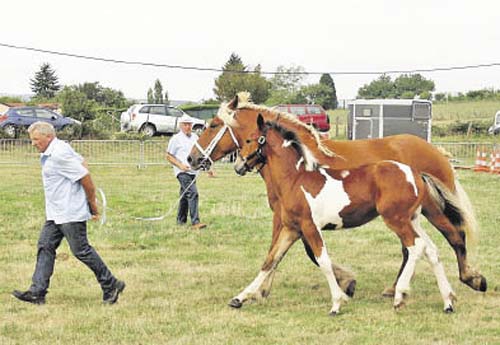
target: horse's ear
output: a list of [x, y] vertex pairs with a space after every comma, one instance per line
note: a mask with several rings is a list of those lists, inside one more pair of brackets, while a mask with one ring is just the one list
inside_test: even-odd
[[263, 117], [261, 113], [259, 113], [257, 119], [257, 124], [260, 131], [263, 131], [264, 129], [264, 121]]
[[232, 110], [236, 110], [238, 105], [239, 99], [237, 94], [229, 103], [228, 106], [228, 108]]

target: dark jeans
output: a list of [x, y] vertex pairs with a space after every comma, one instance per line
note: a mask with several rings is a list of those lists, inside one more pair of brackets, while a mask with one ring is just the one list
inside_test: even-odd
[[193, 225], [200, 222], [199, 218], [198, 207], [198, 194], [196, 185], [196, 181], [190, 186], [189, 186], [197, 176], [185, 173], [180, 173], [176, 176], [180, 183], [180, 196], [185, 192], [179, 202], [177, 217], [177, 224], [185, 224], [187, 220], [188, 209], [189, 210], [191, 221]]
[[116, 279], [109, 270], [103, 261], [92, 246], [89, 245], [87, 237], [86, 222], [74, 222], [56, 225], [53, 221], [46, 221], [41, 231], [38, 243], [37, 261], [35, 271], [32, 278], [32, 283], [30, 290], [35, 293], [45, 295], [50, 283], [50, 278], [53, 273], [56, 254], [56, 251], [61, 242], [63, 237], [65, 237], [74, 256], [82, 262], [93, 271], [101, 287], [104, 292], [111, 290], [115, 283]]

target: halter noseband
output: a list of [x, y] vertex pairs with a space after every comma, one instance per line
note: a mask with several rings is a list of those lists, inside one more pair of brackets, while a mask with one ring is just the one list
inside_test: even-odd
[[[250, 153], [247, 157], [243, 158], [244, 162], [244, 167], [247, 172], [249, 172], [258, 164], [262, 164], [257, 170], [258, 173], [264, 167], [267, 162], [267, 157], [263, 154], [262, 149], [267, 142], [266, 136], [268, 127], [266, 127], [261, 135], [257, 138], [258, 148], [254, 152]], [[256, 159], [252, 165], [247, 163], [254, 158]]]
[[206, 149], [203, 149], [199, 143], [197, 142], [194, 144], [203, 156], [203, 159], [200, 164], [203, 170], [207, 168], [206, 164], [208, 160], [212, 165], [214, 163], [210, 156], [217, 145], [223, 136], [226, 130], [228, 130], [233, 141], [239, 150], [240, 146], [237, 140], [231, 127], [224, 123], [224, 125], [219, 131], [209, 144]]

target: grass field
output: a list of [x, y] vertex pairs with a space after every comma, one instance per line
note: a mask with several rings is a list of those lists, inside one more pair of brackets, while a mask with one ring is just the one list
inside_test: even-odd
[[[237, 177], [228, 165], [219, 165], [216, 179], [202, 175], [198, 183], [202, 221], [209, 223], [209, 228], [197, 232], [175, 225], [175, 203], [178, 193], [178, 185], [170, 168], [159, 166], [144, 169], [92, 166], [95, 183], [105, 191], [108, 199], [108, 222], [103, 226], [93, 223], [89, 225], [89, 239], [114, 273], [128, 285], [116, 306], [102, 306], [100, 289], [91, 272], [72, 256], [65, 242], [60, 248], [46, 306], [35, 306], [16, 301], [9, 293], [14, 289], [26, 289], [29, 285], [36, 257], [36, 241], [44, 218], [43, 195], [39, 166], [0, 166], [1, 185], [0, 206], [0, 344], [368, 344], [500, 344], [500, 262], [497, 257], [500, 244], [500, 176], [460, 171], [459, 176], [475, 207], [481, 231], [474, 261], [488, 279], [489, 289], [485, 294], [475, 292], [459, 282], [454, 254], [441, 235], [424, 223], [439, 249], [450, 281], [458, 297], [455, 314], [442, 313], [442, 303], [435, 280], [426, 262], [419, 263], [407, 307], [397, 312], [392, 309], [392, 300], [381, 298], [381, 292], [395, 277], [401, 260], [399, 240], [378, 220], [356, 230], [324, 233], [332, 260], [351, 268], [357, 275], [358, 284], [355, 297], [341, 309], [341, 314], [333, 318], [327, 315], [331, 305], [327, 283], [321, 271], [307, 259], [301, 244], [293, 246], [278, 269], [271, 294], [267, 300], [246, 305], [240, 310], [230, 309], [226, 303], [254, 279], [265, 257], [271, 240], [271, 216], [263, 183], [257, 175]], [[166, 219], [156, 222], [137, 222], [134, 218], [165, 215]]]

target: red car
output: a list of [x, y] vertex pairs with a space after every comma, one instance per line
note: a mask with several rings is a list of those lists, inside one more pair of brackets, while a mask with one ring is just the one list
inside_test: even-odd
[[321, 132], [328, 132], [330, 129], [330, 122], [329, 117], [325, 110], [319, 105], [311, 104], [281, 104], [276, 107], [277, 110], [287, 113], [292, 114], [297, 116], [299, 120], [312, 126]]

